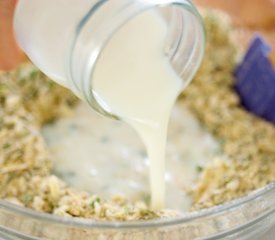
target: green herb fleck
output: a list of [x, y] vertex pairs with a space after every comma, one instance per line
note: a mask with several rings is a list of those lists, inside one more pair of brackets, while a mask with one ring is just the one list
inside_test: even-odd
[[196, 167], [197, 172], [199, 172], [199, 173], [203, 171], [204, 169], [205, 168], [199, 165], [197, 166]]
[[6, 143], [3, 145], [3, 149], [6, 149], [10, 147], [12, 145], [10, 143]]
[[90, 205], [93, 209], [95, 207], [95, 203], [100, 203], [101, 199], [98, 197], [95, 198], [95, 199], [91, 201]]

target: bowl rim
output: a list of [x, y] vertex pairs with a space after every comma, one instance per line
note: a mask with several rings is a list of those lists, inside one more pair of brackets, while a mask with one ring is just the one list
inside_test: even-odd
[[[274, 192], [275, 194], [275, 180], [267, 185], [250, 193], [246, 196], [224, 203], [224, 204], [201, 210], [193, 212], [187, 213], [183, 213], [175, 218], [167, 218], [147, 220], [137, 221], [108, 221], [89, 219], [80, 218], [74, 217], [63, 217], [47, 213], [40, 212], [14, 204], [4, 200], [0, 200], [0, 209], [19, 215], [45, 222], [52, 224], [60, 225], [65, 226], [71, 226], [80, 228], [84, 228], [113, 229], [132, 229], [149, 228], [164, 227], [173, 226], [185, 223], [204, 218], [214, 217], [215, 216], [223, 213], [230, 210], [231, 211], [236, 209], [242, 206], [264, 196]], [[267, 215], [275, 213], [275, 208], [263, 215], [261, 215], [256, 218], [251, 220], [246, 223], [248, 224], [257, 222]], [[244, 224], [243, 225], [227, 230], [232, 230], [242, 228]]]

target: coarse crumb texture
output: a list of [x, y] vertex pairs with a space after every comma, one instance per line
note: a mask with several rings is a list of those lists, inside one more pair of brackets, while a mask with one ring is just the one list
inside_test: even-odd
[[174, 215], [173, 211], [161, 211], [157, 213], [150, 211], [144, 202], [129, 203], [124, 197], [117, 196], [107, 202], [97, 196], [90, 196], [86, 193], [71, 189], [66, 184], [51, 173], [52, 167], [52, 160], [40, 130], [41, 126], [48, 122], [71, 113], [73, 106], [77, 104], [78, 100], [68, 91], [52, 82], [39, 71], [32, 64], [28, 63], [21, 66], [17, 70], [10, 72], [1, 72], [0, 77], [0, 160], [0, 198], [16, 204], [34, 209], [38, 211], [50, 213], [63, 216], [73, 216], [106, 220], [132, 220], [156, 218], [161, 216]]
[[[73, 107], [79, 101], [68, 91], [52, 82], [28, 62], [15, 71], [0, 73], [0, 198], [27, 207], [43, 212], [52, 213], [57, 215], [90, 218], [102, 220], [143, 220], [155, 218], [176, 216], [178, 212], [167, 210], [152, 212], [144, 202], [131, 202], [121, 196], [116, 196], [109, 200], [72, 189], [61, 180], [52, 174], [52, 160], [40, 131], [41, 125], [71, 113]], [[263, 186], [275, 179], [275, 151], [273, 147], [275, 143], [275, 128], [270, 124], [251, 115], [241, 108], [238, 98], [233, 89], [234, 82], [232, 76], [236, 51], [229, 37], [230, 30], [224, 16], [216, 13], [205, 13], [205, 19], [208, 41], [205, 59], [200, 70], [195, 79], [187, 89], [182, 97], [188, 107], [201, 121], [206, 128], [221, 140], [224, 151], [229, 159], [219, 159], [204, 169], [196, 186], [189, 191], [194, 200], [194, 209], [198, 209], [224, 203], [229, 200], [242, 196], [253, 190]]]
[[275, 180], [275, 126], [255, 116], [243, 109], [238, 96], [234, 90], [234, 78], [232, 74], [234, 70], [237, 50], [231, 38], [234, 34], [226, 17], [216, 12], [206, 15], [206, 29], [208, 41], [205, 58], [200, 69], [192, 83], [185, 91], [182, 96], [184, 102], [191, 111], [211, 133], [220, 140], [223, 151], [229, 157], [226, 159], [217, 159], [203, 171], [198, 183], [190, 191], [193, 197], [193, 209], [199, 209], [221, 204], [234, 199], [247, 195], [252, 191], [262, 187]]

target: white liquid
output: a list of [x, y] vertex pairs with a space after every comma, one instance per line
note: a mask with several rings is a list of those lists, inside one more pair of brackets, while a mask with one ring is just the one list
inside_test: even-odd
[[182, 80], [179, 78], [170, 65], [169, 60], [164, 55], [165, 42], [167, 31], [167, 27], [162, 19], [155, 12], [151, 11], [139, 15], [131, 20], [124, 26], [113, 36], [104, 49], [95, 68], [93, 79], [93, 87], [100, 99], [97, 99], [115, 114], [134, 128], [138, 133], [145, 144], [150, 162], [151, 208], [157, 210], [165, 207], [165, 182], [164, 178], [165, 168], [165, 154], [168, 122], [171, 110], [179, 93], [182, 88]]
[[[140, 139], [132, 127], [122, 121], [115, 121], [95, 113], [87, 104], [81, 103], [69, 117], [60, 119], [54, 123], [44, 127], [43, 132], [54, 159], [54, 169], [57, 175], [59, 176], [70, 185], [78, 189], [99, 195], [104, 198], [110, 198], [114, 195], [122, 195], [132, 201], [147, 200], [150, 193], [148, 181], [149, 177], [149, 159], [147, 158], [145, 149]], [[190, 209], [191, 201], [190, 197], [185, 193], [185, 189], [195, 184], [199, 176], [198, 167], [206, 167], [221, 151], [218, 141], [211, 136], [205, 129], [201, 127], [199, 122], [179, 101], [173, 109], [168, 129], [168, 138], [167, 145], [165, 177], [166, 189], [166, 207], [186, 212]]]

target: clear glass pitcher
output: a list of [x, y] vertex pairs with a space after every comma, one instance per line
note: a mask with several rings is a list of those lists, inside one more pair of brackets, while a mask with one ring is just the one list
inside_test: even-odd
[[155, 9], [163, 18], [167, 24], [169, 30], [167, 35], [165, 48], [163, 50], [176, 71], [184, 80], [184, 85], [188, 84], [199, 66], [204, 52], [205, 35], [203, 25], [200, 17], [194, 5], [188, 0], [152, 0], [148, 1], [142, 0], [54, 0], [20, 0], [16, 9], [14, 24], [17, 41], [21, 47], [32, 61], [36, 65], [47, 75], [58, 83], [72, 90], [75, 94], [89, 103], [94, 109], [103, 114], [110, 116], [115, 116], [97, 102], [93, 88], [93, 72], [98, 58], [106, 43], [118, 29], [130, 19], [146, 10]]

